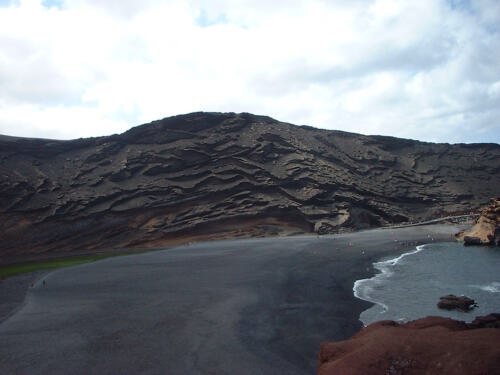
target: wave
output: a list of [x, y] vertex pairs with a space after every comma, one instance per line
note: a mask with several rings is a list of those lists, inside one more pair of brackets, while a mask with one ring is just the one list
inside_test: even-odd
[[471, 285], [471, 287], [477, 288], [487, 292], [496, 293], [500, 293], [500, 282], [492, 282], [491, 284], [485, 285]]
[[421, 252], [425, 247], [425, 245], [418, 245], [415, 250], [405, 253], [395, 258], [384, 261], [373, 263], [374, 268], [380, 272], [370, 278], [355, 281], [353, 288], [354, 296], [357, 298], [379, 305], [382, 309], [381, 314], [386, 312], [390, 309], [386, 304], [371, 297], [371, 295], [374, 289], [383, 282], [392, 276], [394, 272], [393, 268], [405, 257], [411, 255]]

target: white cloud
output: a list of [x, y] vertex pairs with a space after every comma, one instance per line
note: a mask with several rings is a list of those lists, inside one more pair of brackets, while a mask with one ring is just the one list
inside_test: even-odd
[[126, 122], [118, 120], [106, 118], [98, 108], [88, 108], [80, 106], [68, 107], [50, 107], [45, 109], [41, 109], [37, 106], [33, 105], [17, 105], [15, 106], [5, 106], [2, 110], [2, 134], [8, 134], [27, 137], [37, 137], [59, 139], [67, 139], [85, 137], [101, 134], [103, 129], [106, 129], [105, 134], [114, 134], [124, 132], [130, 127]]
[[65, 138], [110, 134], [122, 131], [129, 127], [171, 115], [199, 110], [249, 112], [269, 115], [288, 122], [369, 134], [382, 134], [445, 142], [500, 141], [500, 23], [499, 2], [492, 0], [465, 1], [324, 0], [262, 1], [196, 0], [146, 1], [118, 0], [23, 0], [0, 8], [0, 134]]

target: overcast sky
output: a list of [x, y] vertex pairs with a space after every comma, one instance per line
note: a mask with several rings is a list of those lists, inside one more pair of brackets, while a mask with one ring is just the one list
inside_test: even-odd
[[440, 142], [500, 142], [500, 0], [230, 0], [0, 0], [0, 134], [64, 139], [120, 133], [133, 126], [172, 115], [198, 111], [248, 112], [270, 116], [282, 121], [367, 134], [378, 134]]

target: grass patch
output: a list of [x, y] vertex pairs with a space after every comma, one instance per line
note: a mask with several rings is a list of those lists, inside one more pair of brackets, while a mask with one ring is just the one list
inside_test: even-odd
[[26, 263], [10, 265], [0, 268], [0, 278], [6, 279], [5, 278], [24, 273], [33, 272], [35, 271], [52, 269], [77, 265], [96, 261], [111, 257], [127, 255], [131, 255], [133, 253], [125, 253], [123, 254], [90, 255], [88, 256], [80, 257], [63, 259]]

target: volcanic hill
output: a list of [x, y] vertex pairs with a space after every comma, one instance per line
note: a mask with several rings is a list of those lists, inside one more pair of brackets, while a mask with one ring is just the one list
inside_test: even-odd
[[65, 141], [0, 136], [0, 259], [21, 254], [113, 248], [158, 246], [195, 240], [245, 236], [277, 235], [304, 232], [327, 233], [428, 219], [446, 214], [475, 210], [500, 192], [500, 146], [496, 144], [435, 144], [381, 136], [368, 136], [283, 123], [270, 118], [243, 113], [194, 113], [167, 118], [133, 128], [121, 135]]

